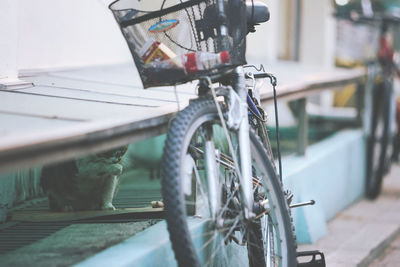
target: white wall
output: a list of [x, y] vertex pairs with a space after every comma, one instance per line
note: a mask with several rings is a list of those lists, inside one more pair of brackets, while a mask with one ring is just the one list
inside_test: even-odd
[[[305, 64], [320, 65], [326, 67], [333, 67], [335, 63], [336, 27], [336, 22], [332, 15], [334, 11], [331, 0], [302, 0], [302, 12], [300, 40], [300, 61]], [[322, 106], [331, 106], [333, 102], [334, 93], [331, 91], [326, 91], [311, 99]]]
[[33, 1], [29, 0], [20, 0], [19, 17], [19, 27], [18, 68], [23, 69], [52, 68], [60, 68], [87, 65], [116, 63], [131, 60], [129, 52], [120, 32], [118, 27], [106, 5], [98, 0], [85, 1], [79, 0], [37, 0]]
[[18, 8], [18, 1], [12, 0], [2, 0], [0, 3], [0, 81], [4, 81], [6, 82], [14, 80], [17, 78], [17, 62], [18, 24], [18, 20], [16, 15]]
[[[60, 0], [56, 1], [50, 0], [3, 0], [0, 4], [0, 25], [8, 25], [1, 27], [0, 78], [8, 76], [16, 77], [18, 71], [23, 72], [27, 70], [68, 68], [88, 65], [109, 64], [124, 62], [131, 62], [131, 55], [113, 17], [106, 4], [109, 0], [93, 0], [89, 1], [73, 0]], [[257, 33], [249, 35], [248, 44], [249, 58], [255, 58], [265, 60], [275, 60], [277, 55], [279, 0], [267, 0], [271, 13], [271, 21], [257, 27]]]
[[56, 1], [50, 0], [1, 0], [0, 5], [0, 77], [1, 81], [16, 79], [18, 71], [43, 69], [66, 68], [89, 65], [118, 63], [131, 61], [130, 53], [115, 21], [107, 6], [99, 0], [84, 1], [76, 0], [60, 0]]
[[279, 31], [280, 27], [279, 22], [279, 16], [280, 12], [281, 4], [279, 0], [261, 0], [266, 3], [269, 9], [270, 13], [270, 20], [267, 22], [260, 25], [256, 26], [256, 33], [250, 33], [247, 37], [247, 54], [246, 54], [249, 64], [255, 61], [257, 63], [269, 61], [268, 62], [277, 60], [278, 55]]
[[335, 34], [336, 34], [335, 21], [332, 15], [333, 13], [333, 9], [331, 0], [302, 0], [302, 14], [300, 42], [300, 61], [309, 64], [315, 64], [327, 66], [333, 66], [334, 62]]

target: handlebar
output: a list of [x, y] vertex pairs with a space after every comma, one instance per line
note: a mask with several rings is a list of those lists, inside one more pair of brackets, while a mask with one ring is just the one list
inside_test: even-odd
[[251, 78], [258, 79], [265, 78], [269, 78], [270, 76], [270, 74], [265, 72], [263, 73], [255, 73], [247, 72], [246, 71], [245, 76], [246, 79]]
[[250, 73], [245, 73], [245, 78], [248, 79], [256, 79], [269, 78], [271, 83], [274, 87], [277, 85], [277, 80], [275, 76], [273, 74], [265, 72], [257, 73], [253, 74], [255, 73], [248, 72]]

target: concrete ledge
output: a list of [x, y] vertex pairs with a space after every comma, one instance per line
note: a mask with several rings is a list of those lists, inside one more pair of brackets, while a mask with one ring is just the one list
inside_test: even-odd
[[74, 266], [79, 267], [108, 266], [120, 267], [129, 266], [141, 266], [145, 267], [162, 266], [177, 266], [169, 239], [169, 235], [166, 226], [166, 222], [162, 221], [153, 226], [115, 246], [111, 247], [80, 263]]
[[[144, 267], [162, 266], [173, 267], [177, 265], [171, 245], [165, 220], [155, 225], [115, 246], [111, 247], [96, 255], [76, 265], [78, 267], [107, 266], [116, 266], [120, 267], [131, 266], [146, 266]], [[200, 259], [201, 265], [206, 266], [209, 259], [213, 258], [214, 262], [223, 262], [228, 258], [235, 257], [235, 261], [231, 263], [230, 267], [239, 267], [248, 265], [248, 257], [246, 248], [233, 243], [228, 245], [225, 255], [216, 254], [215, 258], [210, 256], [214, 253], [213, 246], [207, 246], [201, 254]], [[198, 249], [204, 245], [204, 234], [207, 230], [206, 223], [202, 220], [192, 219], [189, 223], [189, 228], [191, 232], [195, 247]]]

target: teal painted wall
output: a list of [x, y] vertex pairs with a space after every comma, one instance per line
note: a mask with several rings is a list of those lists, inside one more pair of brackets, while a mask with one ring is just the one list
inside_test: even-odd
[[292, 213], [294, 218], [298, 243], [312, 243], [322, 237], [326, 232], [326, 223], [331, 219], [339, 212], [363, 196], [364, 192], [365, 168], [365, 147], [363, 134], [361, 130], [346, 130], [338, 133], [316, 144], [309, 147], [305, 156], [294, 156], [283, 159], [283, 174], [285, 187], [290, 189], [294, 194], [294, 199], [292, 203], [308, 201], [314, 199], [317, 203], [313, 206], [309, 206], [292, 209]]

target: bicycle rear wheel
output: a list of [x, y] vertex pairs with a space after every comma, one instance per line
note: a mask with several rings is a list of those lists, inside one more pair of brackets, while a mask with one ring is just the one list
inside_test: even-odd
[[366, 191], [366, 196], [371, 199], [375, 199], [379, 195], [381, 190], [383, 177], [390, 162], [391, 155], [388, 155], [388, 150], [390, 141], [390, 132], [389, 128], [391, 107], [390, 103], [391, 91], [391, 83], [385, 80], [374, 94], [374, 99], [372, 117], [372, 123], [371, 132], [367, 142], [367, 168]]
[[[200, 99], [193, 102], [177, 116], [169, 130], [164, 150], [162, 165], [162, 190], [165, 206], [166, 218], [172, 244], [179, 266], [296, 266], [295, 241], [288, 208], [280, 182], [267, 152], [256, 135], [250, 132], [253, 185], [253, 192], [255, 201], [254, 210], [257, 216], [251, 219], [245, 219], [241, 195], [239, 177], [235, 170], [218, 117], [215, 103], [208, 99]], [[237, 139], [235, 132], [231, 132], [230, 136], [234, 145]], [[214, 180], [208, 179], [211, 171], [216, 175]]]

